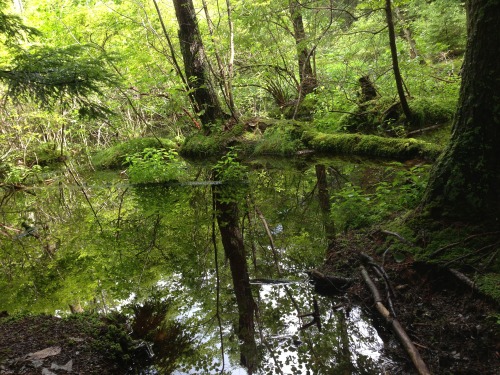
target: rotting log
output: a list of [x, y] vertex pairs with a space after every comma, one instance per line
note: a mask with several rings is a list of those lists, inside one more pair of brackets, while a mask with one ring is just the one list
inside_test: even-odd
[[376, 309], [391, 327], [410, 357], [416, 369], [420, 375], [429, 375], [431, 374], [425, 363], [421, 357], [417, 349], [397, 319], [395, 319], [384, 305], [379, 291], [375, 284], [369, 275], [365, 267], [360, 265], [361, 274], [373, 297]]

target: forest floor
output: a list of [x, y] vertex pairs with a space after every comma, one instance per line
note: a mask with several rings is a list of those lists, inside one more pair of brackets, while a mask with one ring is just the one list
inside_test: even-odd
[[123, 358], [123, 354], [120, 342], [125, 332], [116, 323], [91, 314], [75, 314], [67, 318], [62, 318], [46, 315], [39, 315], [19, 317], [10, 317], [4, 312], [0, 320], [0, 375], [31, 375], [92, 374], [100, 375], [123, 374], [127, 373], [127, 368]]
[[[395, 295], [391, 298], [396, 317], [420, 353], [431, 374], [476, 375], [495, 375], [500, 373], [500, 328], [498, 303], [473, 290], [455, 277], [452, 273], [435, 265], [416, 261], [410, 256], [396, 261], [393, 257], [376, 255], [373, 233], [364, 235], [350, 234], [343, 238], [344, 245], [337, 246], [329, 252], [325, 265], [319, 270], [321, 275], [353, 277], [360, 274], [362, 254], [368, 254], [376, 264], [383, 266]], [[387, 369], [389, 374], [413, 374], [417, 373], [409, 357], [400, 344], [394, 345], [397, 341], [385, 319], [381, 318], [374, 306], [373, 297], [361, 276], [356, 276], [346, 292], [350, 300], [361, 304], [373, 314], [375, 326], [386, 343], [385, 350], [389, 358], [394, 358], [398, 364], [408, 363], [403, 367]], [[387, 307], [385, 282], [377, 277], [367, 264], [371, 278], [375, 281]], [[323, 292], [334, 292], [320, 280], [316, 286]]]

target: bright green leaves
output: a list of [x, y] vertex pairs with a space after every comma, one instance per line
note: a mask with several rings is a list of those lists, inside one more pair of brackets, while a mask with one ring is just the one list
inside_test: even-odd
[[246, 176], [248, 168], [239, 162], [237, 152], [233, 149], [231, 149], [217, 162], [213, 169], [218, 180], [224, 182], [240, 182], [246, 180]]
[[345, 184], [341, 190], [333, 194], [331, 202], [332, 206], [331, 210], [333, 218], [338, 228], [342, 230], [355, 229], [369, 226], [386, 219], [393, 214], [414, 208], [421, 199], [427, 182], [428, 168], [421, 166], [417, 166], [407, 170], [397, 168], [389, 167], [386, 171], [388, 178], [376, 183], [370, 190], [365, 189], [349, 182]]
[[131, 165], [127, 168], [127, 173], [133, 183], [143, 184], [152, 183], [157, 183], [177, 181], [181, 180], [185, 176], [186, 168], [185, 162], [180, 159], [177, 152], [174, 150], [147, 148], [140, 152], [126, 157], [126, 163]]

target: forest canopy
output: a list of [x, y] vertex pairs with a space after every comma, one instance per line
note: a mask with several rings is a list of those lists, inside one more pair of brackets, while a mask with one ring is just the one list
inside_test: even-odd
[[[79, 121], [78, 126], [92, 134], [97, 126], [100, 130], [99, 144], [108, 144], [140, 135], [175, 136], [184, 137], [195, 131], [199, 116], [203, 117], [205, 110], [193, 102], [193, 82], [186, 76], [173, 3], [166, 1], [56, 1], [28, 0], [1, 3], [2, 45], [0, 77], [4, 85], [3, 125], [8, 132], [9, 115], [22, 111], [25, 117], [56, 116], [54, 133], [62, 122], [74, 121], [77, 114], [109, 113], [105, 123]], [[361, 92], [359, 79], [367, 76], [376, 91], [377, 98], [362, 127], [372, 133], [401, 134], [400, 124], [383, 115], [397, 102], [383, 1], [327, 1], [237, 1], [215, 2], [205, 0], [194, 3], [201, 41], [204, 49], [207, 77], [221, 103], [222, 111], [236, 117], [307, 118], [316, 129], [329, 132], [362, 130], [348, 113], [357, 113]], [[450, 118], [457, 98], [462, 57], [465, 45], [465, 14], [463, 5], [450, 0], [396, 2], [393, 7], [397, 52], [407, 97], [417, 119], [418, 126], [430, 125]], [[373, 118], [372, 111], [382, 113], [381, 118]], [[49, 108], [61, 110], [43, 112]]]

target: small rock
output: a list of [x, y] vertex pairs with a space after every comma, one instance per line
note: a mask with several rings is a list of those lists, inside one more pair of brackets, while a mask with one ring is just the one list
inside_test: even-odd
[[58, 355], [61, 351], [61, 347], [55, 346], [53, 347], [49, 347], [34, 353], [29, 353], [26, 357], [29, 359], [42, 359], [46, 358], [50, 356]]
[[51, 369], [54, 370], [63, 370], [68, 372], [72, 372], [72, 370], [73, 360], [69, 360], [65, 365], [59, 365], [55, 363], [52, 363], [51, 365]]
[[42, 371], [42, 375], [58, 375], [52, 372], [48, 369], [47, 368], [43, 368]]

